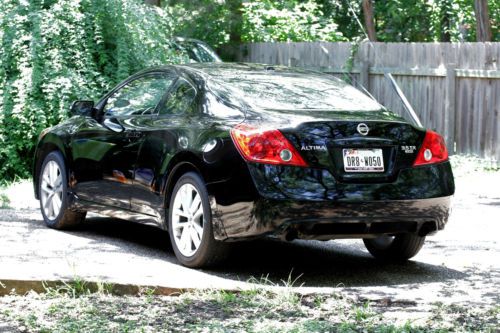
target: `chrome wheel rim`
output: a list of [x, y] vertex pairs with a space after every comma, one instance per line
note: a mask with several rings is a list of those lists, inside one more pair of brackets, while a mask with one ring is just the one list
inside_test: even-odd
[[61, 211], [62, 204], [63, 190], [62, 175], [59, 166], [56, 162], [51, 160], [45, 166], [42, 175], [40, 191], [42, 208], [45, 215], [49, 220], [55, 220]]
[[203, 205], [200, 194], [192, 184], [183, 184], [178, 190], [175, 195], [173, 206], [172, 219], [172, 231], [174, 240], [177, 248], [183, 256], [190, 257], [194, 255], [200, 246], [203, 235], [204, 218], [203, 209]]

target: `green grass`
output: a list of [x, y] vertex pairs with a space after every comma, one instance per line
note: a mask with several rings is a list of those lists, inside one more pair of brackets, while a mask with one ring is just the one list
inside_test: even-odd
[[186, 293], [178, 296], [160, 296], [152, 292], [143, 293], [137, 296], [115, 296], [103, 291], [93, 293], [80, 282], [73, 282], [63, 288], [51, 289], [45, 295], [30, 294], [23, 296], [10, 295], [0, 298], [0, 322], [8, 323], [14, 327], [25, 327], [28, 332], [149, 332], [169, 331], [190, 332], [365, 332], [388, 333], [433, 332], [493, 332], [497, 326], [500, 307], [478, 308], [466, 306], [434, 304], [427, 320], [416, 323], [407, 320], [401, 323], [384, 316], [384, 312], [391, 309], [378, 307], [368, 302], [360, 302], [336, 295], [321, 294], [297, 295], [292, 302], [279, 303], [284, 299], [289, 300], [291, 296], [282, 296], [280, 291], [274, 291], [263, 287], [248, 291], [235, 292], [216, 290], [204, 290]]
[[[90, 295], [93, 291], [88, 285], [88, 283], [76, 275], [71, 281], [67, 282], [62, 282], [62, 284], [55, 286], [51, 286], [44, 284], [44, 288], [47, 296], [52, 297], [57, 297], [62, 294], [67, 295], [73, 298], [76, 298], [85, 295]], [[113, 288], [111, 284], [96, 283], [97, 293], [106, 293], [109, 288]]]

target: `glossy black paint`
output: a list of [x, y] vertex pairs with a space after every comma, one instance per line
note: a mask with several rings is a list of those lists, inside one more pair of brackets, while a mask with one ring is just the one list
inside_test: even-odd
[[[279, 67], [270, 70], [268, 66], [220, 63], [162, 67], [141, 72], [124, 81], [97, 103], [93, 115], [76, 115], [43, 133], [37, 146], [33, 177], [36, 191], [40, 166], [49, 151], [60, 150], [66, 160], [73, 209], [88, 210], [166, 228], [166, 216], [171, 192], [177, 179], [185, 172], [196, 171], [203, 177], [210, 195], [215, 238], [219, 240], [233, 240], [272, 234], [294, 237], [324, 239], [347, 237], [366, 237], [387, 233], [410, 232], [425, 234], [442, 229], [447, 222], [450, 197], [454, 192], [453, 176], [449, 162], [413, 168], [413, 163], [426, 131], [415, 127], [383, 108], [369, 111], [351, 110], [279, 110], [256, 108], [249, 99], [242, 98], [224, 81], [225, 73], [250, 78], [255, 74], [333, 80], [332, 85], [342, 85], [329, 77], [312, 72]], [[230, 129], [243, 122], [263, 127], [279, 129], [296, 148], [308, 164], [308, 168], [248, 163], [240, 156], [230, 136]], [[132, 81], [150, 75], [163, 75], [177, 79], [165, 92], [156, 108], [147, 114], [123, 115], [106, 115], [104, 111], [108, 98]], [[347, 148], [382, 148], [385, 164], [383, 173], [346, 173], [343, 168], [342, 149]], [[159, 110], [170, 101], [180, 79], [196, 90], [196, 95], [184, 112], [161, 115]], [[361, 121], [371, 129], [367, 136], [360, 135], [356, 128]]]

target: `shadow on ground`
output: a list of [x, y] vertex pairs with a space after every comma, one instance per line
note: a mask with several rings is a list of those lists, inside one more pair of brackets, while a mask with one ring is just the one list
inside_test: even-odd
[[[283, 242], [272, 239], [258, 240], [231, 244], [231, 255], [224, 264], [204, 272], [228, 279], [244, 281], [254, 278], [266, 277], [271, 283], [284, 285], [282, 281], [297, 280], [294, 285], [303, 285], [309, 287], [331, 287], [386, 286], [406, 284], [423, 283], [462, 279], [468, 277], [465, 273], [442, 266], [419, 262], [418, 259], [400, 265], [383, 263], [375, 260], [367, 253], [361, 241], [303, 241]], [[173, 263], [177, 263], [173, 253], [167, 232], [152, 227], [115, 219], [95, 217], [89, 219], [78, 229], [70, 232], [75, 236], [86, 237], [124, 247], [125, 252], [131, 247], [136, 249], [135, 255], [152, 256]]]

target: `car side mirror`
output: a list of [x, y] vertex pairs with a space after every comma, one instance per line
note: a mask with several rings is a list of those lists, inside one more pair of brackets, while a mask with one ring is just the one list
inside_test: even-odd
[[83, 100], [81, 101], [74, 101], [70, 109], [70, 113], [71, 115], [92, 116], [94, 108], [94, 101]]

